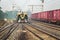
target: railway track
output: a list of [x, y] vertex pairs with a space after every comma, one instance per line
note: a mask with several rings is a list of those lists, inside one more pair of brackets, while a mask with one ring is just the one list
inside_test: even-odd
[[5, 23], [4, 25], [0, 27], [0, 31], [1, 30], [6, 26], [9, 24]]
[[[46, 30], [44, 29], [46, 28], [42, 29], [43, 28], [33, 24], [27, 24], [29, 23], [25, 24], [26, 23], [22, 24], [23, 31], [24, 29], [26, 31], [27, 30], [33, 34], [34, 36], [38, 38], [38, 40], [60, 40], [59, 35], [60, 34], [55, 34], [55, 33], [48, 30]], [[24, 36], [21, 37], [24, 38]], [[26, 40], [28, 40], [27, 37]], [[23, 32], [22, 34], [24, 35]], [[25, 35], [26, 35], [26, 34], [25, 33]], [[24, 39], [23, 38], [23, 40], [24, 40]]]
[[31, 20], [32, 23], [39, 23], [50, 26], [57, 28], [60, 28], [60, 26], [58, 25], [46, 23], [45, 22], [35, 21]]
[[22, 24], [18, 23], [18, 26], [17, 27], [12, 33], [7, 40], [27, 40], [27, 33], [22, 31], [26, 30], [25, 29]]
[[9, 28], [9, 26], [15, 25], [13, 24], [6, 25], [8, 24], [5, 25], [0, 28], [0, 32], [4, 31], [5, 29]]
[[[43, 32], [38, 29], [34, 28], [35, 26], [32, 27], [31, 25], [24, 24], [25, 29], [26, 29], [30, 32], [40, 40], [52, 40], [53, 39], [54, 40], [58, 40], [56, 38], [50, 35], [47, 35], [47, 34]], [[49, 39], [49, 38], [50, 38], [51, 39]]]
[[[42, 40], [42, 38], [33, 33], [33, 32], [26, 28], [25, 25], [24, 25], [25, 23], [22, 24], [22, 31], [19, 37], [18, 40], [40, 40], [41, 39]], [[35, 35], [34, 37], [32, 35]], [[31, 34], [32, 32], [33, 34]], [[37, 38], [35, 36], [37, 36]], [[39, 38], [39, 39], [38, 39]]]
[[21, 31], [18, 37], [18, 40], [27, 40], [26, 35], [26, 33], [22, 31], [25, 31], [25, 29], [23, 25], [23, 24], [24, 23], [20, 24]]
[[[54, 30], [52, 31], [50, 28], [46, 28], [42, 26], [38, 26], [33, 24], [26, 24], [33, 27], [33, 28], [38, 29], [39, 31], [41, 31], [49, 35], [51, 35], [53, 37], [57, 39], [60, 40], [60, 31], [56, 31], [56, 30], [55, 31]], [[34, 26], [34, 27], [33, 26]], [[54, 31], [54, 32], [53, 32]]]
[[44, 39], [40, 37], [36, 34], [27, 28], [25, 27], [28, 31], [35, 35], [35, 36], [41, 40], [42, 40]]
[[[0, 40], [6, 40], [7, 39], [7, 40], [11, 40], [14, 39], [14, 40], [60, 40], [60, 36], [59, 33], [55, 33], [51, 31], [51, 29], [48, 29], [49, 28], [41, 27], [41, 26], [37, 26], [38, 25], [32, 24], [32, 23], [29, 24], [29, 23], [16, 23], [16, 24], [11, 24], [10, 26], [7, 26], [0, 30]], [[13, 38], [11, 39], [11, 37]], [[18, 32], [15, 32], [18, 31]], [[13, 35], [12, 34], [13, 34]], [[15, 35], [15, 36], [14, 35]], [[14, 36], [14, 37], [13, 37]]]
[[60, 28], [57, 28], [57, 25], [55, 28], [54, 26], [42, 23], [31, 23], [33, 24], [45, 27], [52, 29], [59, 31], [60, 31]]
[[6, 40], [10, 35], [17, 27], [15, 27], [19, 25], [17, 23], [15, 24], [16, 23], [9, 25], [4, 27], [4, 28], [0, 30], [0, 40]]
[[55, 29], [53, 31], [57, 30], [55, 31], [59, 32], [58, 31], [60, 32], [60, 30], [59, 26], [55, 25], [57, 26], [54, 25], [48, 24], [46, 23], [44, 23], [40, 22], [42, 23], [38, 22], [32, 22], [32, 24], [39, 25], [40, 26], [47, 27], [49, 29]]
[[0, 26], [2, 26], [7, 22], [0, 22]]

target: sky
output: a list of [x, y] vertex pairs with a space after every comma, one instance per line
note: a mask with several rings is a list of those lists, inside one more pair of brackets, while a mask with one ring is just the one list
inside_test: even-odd
[[44, 4], [44, 11], [46, 11], [53, 10], [60, 9], [60, 0], [43, 0], [45, 1]]
[[3, 11], [10, 10], [8, 11], [13, 10], [14, 10], [14, 9], [12, 9], [13, 4], [15, 7], [15, 11], [16, 10], [20, 9], [24, 11], [25, 11], [29, 10], [29, 6], [27, 5], [40, 5], [41, 3], [41, 1], [39, 0], [1, 0], [0, 5], [1, 6]]

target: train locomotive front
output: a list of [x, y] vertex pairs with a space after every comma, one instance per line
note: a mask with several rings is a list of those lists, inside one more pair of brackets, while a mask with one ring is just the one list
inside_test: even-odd
[[18, 13], [17, 18], [17, 22], [28, 22], [28, 15], [27, 14], [22, 12], [23, 13]]

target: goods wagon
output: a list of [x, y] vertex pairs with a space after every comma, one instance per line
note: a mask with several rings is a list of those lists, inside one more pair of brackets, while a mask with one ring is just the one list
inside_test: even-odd
[[53, 10], [53, 13], [52, 22], [54, 22], [58, 24], [60, 23], [60, 9], [56, 10]]
[[31, 17], [31, 19], [34, 19], [34, 14], [32, 14]]
[[37, 20], [38, 14], [38, 13], [35, 13], [35, 17]]
[[37, 13], [33, 14], [31, 16], [32, 19], [36, 19], [38, 15], [37, 14]]
[[47, 22], [48, 21], [48, 17], [49, 17], [48, 11], [44, 11], [46, 12], [41, 12], [40, 15], [40, 20], [43, 21]]
[[35, 20], [41, 20], [39, 21], [49, 22], [50, 24], [50, 22], [54, 23], [58, 23], [59, 25], [60, 21], [60, 9], [55, 10], [47, 11], [42, 12], [34, 13], [31, 18]]
[[60, 21], [60, 9], [56, 11], [58, 12], [56, 13], [57, 17], [57, 21]]
[[37, 18], [35, 19], [40, 20], [40, 13], [41, 12], [37, 13]]

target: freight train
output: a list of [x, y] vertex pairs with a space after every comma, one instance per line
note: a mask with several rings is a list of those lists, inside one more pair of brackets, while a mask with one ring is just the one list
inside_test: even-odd
[[28, 22], [28, 17], [27, 13], [23, 12], [21, 14], [21, 12], [17, 14], [17, 22]]
[[43, 21], [44, 22], [53, 23], [60, 24], [60, 9], [55, 10], [47, 11], [35, 13], [31, 15], [31, 19], [36, 20]]

